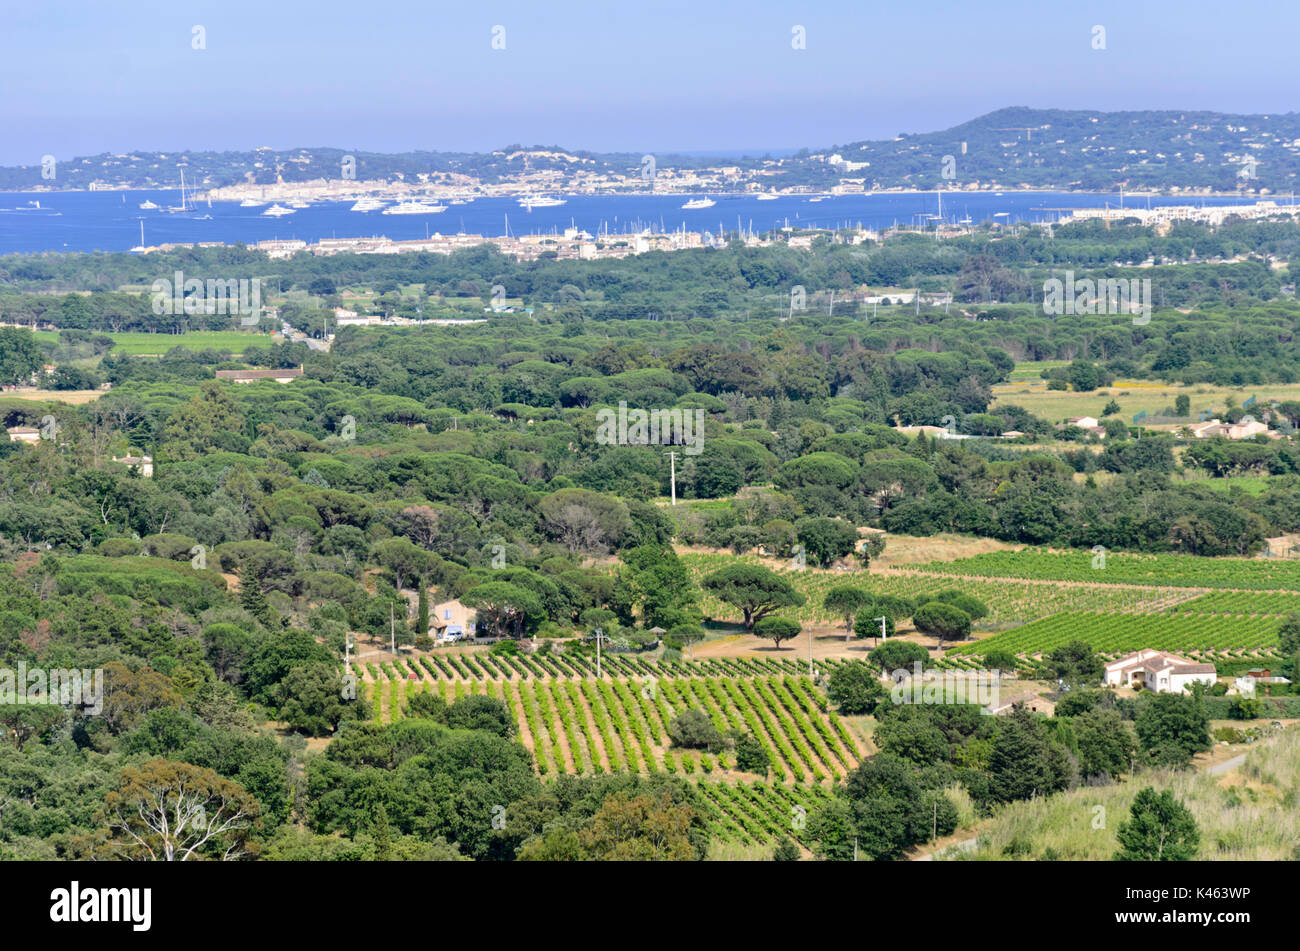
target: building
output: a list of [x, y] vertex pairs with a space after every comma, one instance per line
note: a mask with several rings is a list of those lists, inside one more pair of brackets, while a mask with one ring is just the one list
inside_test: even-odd
[[476, 613], [457, 599], [453, 599], [432, 606], [430, 610], [430, 626], [439, 636], [456, 635], [474, 635], [476, 631]]
[[1066, 425], [1076, 426], [1085, 429], [1095, 429], [1100, 426], [1097, 418], [1087, 416], [1071, 418], [1066, 420]]
[[113, 457], [113, 461], [127, 466], [132, 469], [138, 469], [144, 478], [151, 478], [153, 474], [153, 460], [151, 456], [143, 454], [135, 455], [128, 450], [128, 454], [121, 458]]
[[10, 440], [14, 442], [39, 443], [41, 439], [41, 431], [37, 428], [18, 426], [7, 428]]
[[1267, 693], [1269, 684], [1287, 684], [1291, 681], [1285, 677], [1272, 675], [1270, 670], [1266, 669], [1247, 670], [1244, 675], [1236, 678], [1234, 685], [1240, 695], [1252, 697], [1256, 695], [1257, 687], [1261, 684], [1265, 685], [1265, 693]]
[[1105, 668], [1105, 684], [1109, 686], [1123, 686], [1152, 690], [1158, 692], [1182, 692], [1192, 683], [1199, 682], [1213, 685], [1217, 680], [1217, 671], [1213, 664], [1197, 663], [1178, 655], [1149, 649], [1137, 652], [1107, 664]]
[[1269, 428], [1267, 423], [1244, 417], [1235, 424], [1226, 424], [1217, 418], [1188, 427], [1193, 437], [1199, 439], [1219, 437], [1235, 440], [1248, 439], [1260, 434], [1276, 439], [1281, 438], [1279, 433]]
[[221, 370], [215, 371], [215, 375], [218, 380], [227, 380], [239, 383], [250, 383], [265, 380], [273, 380], [278, 383], [286, 384], [303, 375], [303, 367], [294, 368], [268, 369], [250, 370]]

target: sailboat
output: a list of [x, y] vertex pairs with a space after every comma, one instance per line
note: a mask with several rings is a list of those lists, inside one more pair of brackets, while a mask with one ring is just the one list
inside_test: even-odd
[[180, 170], [181, 183], [180, 188], [181, 202], [180, 206], [167, 207], [166, 211], [170, 213], [189, 213], [191, 210], [187, 205], [185, 186], [184, 171], [183, 166]]
[[130, 249], [130, 253], [145, 253], [146, 249], [144, 244], [143, 223], [143, 218], [140, 218], [140, 245]]

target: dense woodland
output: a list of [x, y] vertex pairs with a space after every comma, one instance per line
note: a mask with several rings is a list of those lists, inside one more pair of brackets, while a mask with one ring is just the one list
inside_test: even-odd
[[[1165, 240], [1138, 228], [893, 242], [859, 249], [827, 242], [807, 257], [780, 248], [649, 255], [620, 262], [516, 264], [488, 249], [441, 256], [266, 259], [245, 250], [179, 252], [160, 258], [53, 256], [0, 259], [6, 322], [45, 321], [63, 330], [54, 342], [0, 327], [0, 379], [12, 386], [54, 362], [69, 383], [112, 383], [111, 391], [84, 405], [0, 398], [5, 424], [44, 428], [37, 444], [0, 443], [0, 663], [104, 669], [105, 714], [86, 718], [55, 707], [0, 708], [9, 741], [0, 743], [0, 857], [139, 857], [139, 848], [110, 821], [149, 782], [203, 782], [251, 822], [202, 846], [203, 857], [328, 858], [702, 858], [709, 845], [698, 794], [688, 782], [661, 775], [540, 780], [502, 704], [485, 696], [424, 705], [394, 725], [372, 723], [368, 696], [340, 697], [338, 682], [348, 632], [387, 637], [395, 613], [401, 642], [428, 646], [427, 597], [460, 597], [494, 633], [513, 639], [609, 631], [615, 650], [645, 647], [658, 625], [673, 652], [699, 634], [699, 589], [672, 551], [674, 543], [789, 556], [797, 544], [822, 565], [852, 554], [862, 525], [915, 536], [954, 531], [1018, 542], [1215, 555], [1255, 553], [1268, 536], [1300, 530], [1300, 453], [1291, 441], [1204, 445], [1178, 459], [1174, 439], [1119, 424], [1102, 449], [1017, 407], [991, 407], [991, 390], [1025, 357], [1074, 360], [1063, 385], [1094, 388], [1106, 373], [1178, 380], [1281, 381], [1300, 379], [1296, 304], [1277, 298], [1285, 274], [1258, 261], [1192, 266], [1184, 256], [1292, 255], [1294, 225], [1179, 230]], [[1104, 755], [1024, 714], [998, 721], [958, 709], [898, 710], [879, 706], [881, 753], [852, 774], [837, 805], [815, 818], [820, 855], [845, 858], [849, 814], [890, 816], [869, 854], [888, 859], [956, 817], [941, 790], [960, 782], [981, 808], [1062, 789], [1090, 775], [1118, 772], [1129, 750]], [[362, 284], [401, 312], [413, 282], [426, 302], [483, 295], [493, 283], [539, 306], [536, 317], [499, 313], [477, 326], [341, 330], [327, 353], [294, 343], [233, 353], [172, 348], [162, 358], [111, 354], [105, 331], [159, 327], [145, 296], [113, 290], [179, 269], [275, 279], [284, 309], [310, 319]], [[1143, 327], [1119, 317], [1042, 318], [1028, 305], [989, 302], [989, 276], [1018, 287], [1048, 264], [1082, 267], [1089, 256], [1133, 263], [1168, 256], [1168, 289], [1186, 310], [1162, 309]], [[775, 313], [793, 283], [817, 294], [869, 284], [905, 285], [927, 271], [937, 282], [956, 280], [966, 306], [845, 313]], [[702, 451], [676, 444], [677, 508], [669, 507], [668, 445], [610, 445], [598, 438], [598, 410], [619, 405], [703, 413]], [[1108, 749], [1122, 720], [1148, 724], [1152, 762], [1185, 763], [1201, 740], [1170, 752], [1160, 716], [1199, 723], [1199, 707], [1146, 712], [1087, 695], [1078, 729]], [[1172, 481], [1188, 465], [1216, 476], [1263, 471], [1278, 476], [1254, 496]], [[947, 416], [964, 434], [1026, 433], [1021, 439], [945, 441], [899, 434], [894, 424], [941, 424]], [[214, 379], [216, 369], [303, 366], [302, 380], [238, 385]], [[871, 677], [833, 689], [837, 702], [875, 709], [880, 685]], [[1096, 673], [1091, 652], [1063, 651], [1053, 661], [1062, 677]], [[153, 456], [152, 478], [113, 461], [131, 450]], [[768, 582], [725, 576], [704, 579], [707, 589]], [[483, 821], [498, 803], [512, 816], [502, 827]], [[307, 750], [303, 736], [334, 737], [322, 753]], [[1113, 475], [1104, 487], [1075, 473]]]

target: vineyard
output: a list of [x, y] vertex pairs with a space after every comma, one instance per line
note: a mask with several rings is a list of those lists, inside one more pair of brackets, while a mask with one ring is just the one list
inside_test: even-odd
[[1218, 591], [1209, 593], [1171, 607], [1170, 611], [1196, 613], [1281, 615], [1300, 612], [1300, 593]]
[[1259, 615], [1195, 614], [1106, 614], [1081, 612], [1057, 615], [954, 648], [950, 654], [985, 654], [993, 650], [1004, 650], [1017, 654], [1030, 654], [1052, 650], [1074, 640], [1082, 640], [1101, 652], [1122, 652], [1148, 648], [1173, 651], [1208, 650], [1256, 651], [1273, 647], [1278, 643], [1279, 618]]
[[[1196, 594], [1174, 585], [1159, 587], [1123, 587], [1100, 583], [1101, 577], [1087, 578], [1094, 584], [1063, 586], [1000, 578], [962, 578], [956, 582], [921, 572], [904, 571], [876, 572], [840, 572], [809, 568], [797, 570], [785, 566], [776, 570], [807, 598], [804, 606], [777, 612], [805, 624], [841, 625], [843, 621], [821, 608], [826, 591], [841, 584], [859, 586], [876, 593], [909, 598], [946, 587], [956, 587], [986, 603], [990, 611], [987, 621], [995, 624], [1022, 623], [1066, 611], [1106, 611], [1136, 613], [1164, 610]], [[703, 576], [733, 561], [765, 564], [755, 556], [741, 557], [692, 553], [681, 556], [697, 583]], [[739, 620], [733, 608], [705, 592], [700, 605], [708, 617]], [[924, 571], [938, 570], [938, 566], [930, 565]], [[947, 565], [965, 565], [971, 560]]]
[[[760, 673], [733, 666], [735, 661], [724, 662], [722, 675], [687, 675], [687, 665], [645, 665], [660, 672], [633, 677], [536, 677], [531, 679], [419, 677], [408, 659], [404, 677], [394, 664], [364, 666], [362, 674], [375, 701], [374, 716], [382, 723], [400, 718], [408, 698], [419, 691], [435, 691], [449, 703], [475, 692], [501, 699], [513, 713], [521, 740], [533, 752], [540, 775], [667, 771], [690, 778], [726, 772], [734, 766], [730, 751], [683, 750], [672, 746], [666, 732], [671, 721], [688, 708], [704, 711], [721, 733], [749, 732], [769, 754], [772, 779], [779, 783], [818, 783], [842, 777], [857, 765], [863, 750], [843, 721], [827, 709], [826, 700], [805, 675]], [[689, 664], [689, 672], [720, 669], [716, 661]]]
[[757, 782], [732, 784], [704, 781], [697, 785], [712, 813], [705, 818], [714, 835], [721, 840], [749, 845], [771, 845], [783, 837], [789, 837], [808, 848], [811, 844], [807, 837], [806, 819], [833, 797], [833, 793], [821, 786], [794, 786]]
[[1234, 558], [1212, 558], [1172, 554], [1150, 555], [1114, 552], [1105, 554], [1104, 567], [1093, 567], [1095, 559], [1100, 566], [1100, 559], [1087, 550], [1065, 553], [1052, 552], [1041, 549], [990, 552], [951, 562], [935, 562], [918, 566], [917, 570], [940, 575], [1060, 581], [1174, 587], [1243, 589], [1257, 591], [1300, 590], [1300, 561]]

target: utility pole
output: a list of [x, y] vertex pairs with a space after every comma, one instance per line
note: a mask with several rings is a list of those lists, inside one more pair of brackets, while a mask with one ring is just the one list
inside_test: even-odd
[[877, 647], [886, 637], [886, 617], [884, 616], [872, 618], [879, 622], [881, 635]]
[[671, 503], [674, 507], [676, 504], [675, 473], [675, 461], [676, 451], [669, 451], [670, 463], [671, 499]]
[[395, 643], [395, 618], [394, 605], [390, 602], [390, 650], [394, 655], [396, 654]]
[[603, 629], [599, 627], [595, 628], [596, 644], [596, 675], [598, 680], [602, 678], [601, 669], [601, 643], [603, 636]]

